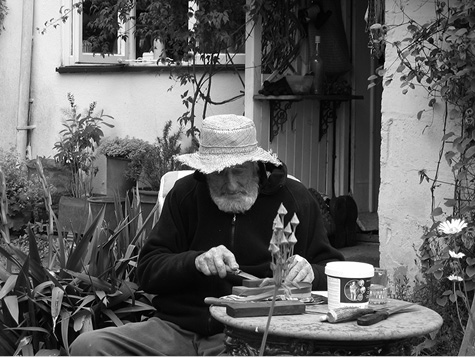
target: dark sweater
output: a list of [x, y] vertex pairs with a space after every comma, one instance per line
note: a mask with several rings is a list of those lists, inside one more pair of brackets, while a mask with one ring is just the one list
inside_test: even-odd
[[204, 302], [204, 297], [218, 297], [231, 294], [232, 286], [241, 284], [241, 278], [233, 276], [222, 279], [216, 276], [205, 276], [195, 268], [195, 258], [211, 248], [223, 244], [234, 254], [241, 270], [260, 277], [272, 277], [270, 266], [271, 257], [268, 248], [272, 233], [272, 223], [282, 202], [288, 212], [285, 218], [285, 226], [295, 212], [300, 222], [296, 231], [297, 242], [293, 253], [303, 256], [312, 264], [315, 275], [313, 290], [326, 290], [325, 262], [336, 260], [343, 260], [343, 255], [330, 246], [317, 202], [302, 183], [291, 179], [287, 179], [285, 166], [276, 167], [272, 166], [266, 168], [271, 171], [269, 178], [264, 172], [263, 167], [260, 163], [260, 194], [251, 209], [243, 214], [233, 214], [220, 211], [211, 199], [206, 181], [203, 175], [198, 172], [178, 180], [172, 190], [167, 195], [159, 221], [141, 251], [138, 267], [140, 284], [143, 290], [156, 296], [153, 301], [158, 317], [175, 323], [185, 329], [204, 335], [210, 335], [222, 332], [223, 328], [209, 313], [209, 307]]

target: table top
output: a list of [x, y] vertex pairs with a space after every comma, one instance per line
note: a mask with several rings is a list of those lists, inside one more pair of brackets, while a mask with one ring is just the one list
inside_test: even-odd
[[[423, 306], [417, 305], [410, 306], [403, 312], [392, 315], [386, 320], [370, 326], [359, 326], [356, 321], [352, 321], [333, 324], [326, 321], [321, 322], [320, 317], [324, 316], [328, 310], [328, 305], [308, 305], [304, 314], [293, 315], [273, 316], [270, 325], [269, 334], [275, 336], [282, 336], [288, 338], [334, 341], [390, 341], [419, 336], [438, 331], [444, 321], [437, 312]], [[263, 333], [267, 322], [267, 316], [234, 318], [228, 315], [225, 307], [211, 306], [210, 310], [212, 317], [229, 327], [250, 332]], [[370, 305], [376, 309], [380, 307], [395, 307], [407, 302], [391, 299], [384, 305]]]

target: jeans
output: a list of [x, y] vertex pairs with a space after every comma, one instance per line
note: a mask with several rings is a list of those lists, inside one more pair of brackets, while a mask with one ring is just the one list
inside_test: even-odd
[[119, 356], [145, 355], [150, 356], [215, 356], [224, 354], [224, 333], [211, 336], [201, 336], [195, 333], [182, 329], [176, 324], [153, 317], [145, 321], [127, 324], [117, 327], [109, 327], [84, 333], [78, 336], [71, 346], [71, 356], [104, 356], [108, 355]]

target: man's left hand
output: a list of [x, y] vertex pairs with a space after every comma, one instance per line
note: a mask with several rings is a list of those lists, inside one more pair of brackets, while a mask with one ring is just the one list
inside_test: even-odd
[[314, 273], [311, 264], [304, 258], [298, 255], [294, 255], [291, 263], [290, 264], [290, 269], [285, 281], [287, 283], [296, 283], [305, 282], [312, 283], [314, 279]]

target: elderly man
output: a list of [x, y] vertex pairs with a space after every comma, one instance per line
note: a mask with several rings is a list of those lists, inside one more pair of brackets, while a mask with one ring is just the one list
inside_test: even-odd
[[234, 285], [241, 285], [241, 278], [229, 273], [239, 269], [262, 278], [271, 277], [269, 245], [273, 221], [282, 202], [289, 213], [286, 219], [296, 213], [300, 222], [296, 231], [297, 242], [294, 248], [295, 255], [287, 278], [288, 282], [311, 282], [314, 290], [326, 290], [325, 262], [343, 259], [342, 255], [329, 244], [318, 205], [305, 186], [294, 179], [288, 179], [285, 165], [274, 155], [257, 146], [255, 125], [251, 119], [235, 115], [217, 115], [203, 120], [199, 152], [178, 156], [179, 161], [197, 171], [179, 180], [166, 197], [160, 219], [140, 253], [138, 268], [140, 284], [144, 291], [156, 295], [153, 302], [157, 310], [156, 315], [146, 321], [98, 330], [79, 336], [73, 344], [72, 355], [217, 355], [224, 351], [223, 326], [211, 317], [208, 306], [204, 302], [204, 297], [218, 297], [230, 294]]

